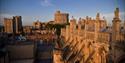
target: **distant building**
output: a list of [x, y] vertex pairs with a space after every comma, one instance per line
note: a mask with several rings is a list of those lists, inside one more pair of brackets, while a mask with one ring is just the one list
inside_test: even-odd
[[33, 30], [43, 30], [47, 29], [48, 25], [50, 24], [54, 24], [54, 21], [45, 22], [41, 22], [38, 20], [34, 22], [33, 23]]
[[22, 17], [20, 16], [13, 16], [14, 25], [15, 31], [17, 34], [22, 33], [23, 28], [22, 27]]
[[42, 25], [40, 21], [38, 20], [35, 22], [33, 22], [33, 28], [36, 29], [41, 29]]
[[55, 22], [57, 24], [61, 24], [68, 23], [69, 19], [69, 14], [67, 13], [61, 13], [60, 11], [56, 11], [55, 16], [54, 14], [55, 18], [54, 16]]
[[8, 18], [4, 18], [4, 29], [6, 33], [14, 33], [18, 34], [22, 32], [23, 28], [22, 30], [22, 22], [21, 18], [22, 20], [21, 16], [13, 16], [13, 19]]
[[23, 32], [26, 33], [30, 34], [31, 32], [32, 34], [32, 26], [24, 26], [23, 28]]
[[4, 18], [4, 31], [7, 33], [14, 33], [14, 24], [13, 19], [8, 18]]

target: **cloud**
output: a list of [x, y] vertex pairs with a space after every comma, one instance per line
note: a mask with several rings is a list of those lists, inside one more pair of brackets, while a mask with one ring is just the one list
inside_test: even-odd
[[52, 2], [50, 1], [52, 0], [41, 0], [41, 5], [46, 7], [51, 6], [53, 6]]

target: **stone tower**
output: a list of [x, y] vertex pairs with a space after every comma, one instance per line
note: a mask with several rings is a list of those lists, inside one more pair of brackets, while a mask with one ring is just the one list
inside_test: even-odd
[[100, 18], [100, 14], [98, 12], [96, 16], [95, 27], [95, 43], [97, 41], [98, 37], [98, 33], [100, 30], [100, 26], [99, 22]]
[[13, 19], [8, 18], [4, 18], [4, 29], [6, 33], [14, 33], [14, 27], [13, 29], [14, 25]]
[[55, 16], [54, 14], [55, 18], [54, 16], [55, 22], [57, 24], [63, 24], [68, 23], [69, 19], [69, 14], [67, 13], [61, 13], [60, 11], [56, 11]]
[[100, 21], [99, 23], [100, 19], [100, 14], [98, 13], [97, 12], [96, 19], [95, 31], [99, 32], [100, 30]]
[[112, 21], [113, 25], [112, 23], [112, 41], [119, 40], [120, 28], [120, 23], [121, 21], [119, 17], [119, 8], [116, 8], [114, 12], [114, 17]]
[[78, 25], [78, 34], [79, 36], [81, 32], [81, 28], [82, 22], [81, 24], [82, 20], [83, 19], [79, 18]]
[[17, 34], [22, 33], [23, 29], [22, 28], [22, 17], [20, 16], [13, 16], [14, 25], [15, 33]]

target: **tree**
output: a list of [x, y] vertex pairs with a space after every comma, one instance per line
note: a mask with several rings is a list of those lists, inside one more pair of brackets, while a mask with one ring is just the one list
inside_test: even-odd
[[53, 28], [56, 29], [56, 33], [59, 37], [61, 33], [61, 28], [65, 28], [67, 24], [68, 26], [69, 24], [70, 23], [64, 24], [49, 24], [49, 22], [46, 26], [46, 28], [52, 30]]

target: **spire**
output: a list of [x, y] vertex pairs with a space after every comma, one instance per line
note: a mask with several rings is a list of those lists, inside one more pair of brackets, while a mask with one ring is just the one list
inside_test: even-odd
[[103, 16], [104, 21], [105, 20], [105, 16]]
[[81, 21], [81, 17], [80, 16], [79, 21]]
[[72, 18], [73, 19], [74, 19], [73, 15]]
[[39, 22], [39, 20], [36, 21]]
[[75, 20], [74, 15], [73, 17], [72, 15], [71, 20]]
[[78, 23], [78, 24], [82, 24], [81, 23], [82, 20], [80, 16]]
[[70, 21], [74, 22], [75, 21], [77, 20], [72, 16]]
[[97, 13], [96, 18], [96, 20], [99, 20], [100, 18], [100, 13]]
[[116, 8], [116, 10], [114, 12], [115, 17], [113, 18], [119, 18], [119, 8]]
[[60, 10], [58, 10], [57, 9], [56, 14], [60, 14]]
[[89, 18], [87, 15], [86, 17], [87, 21]]

